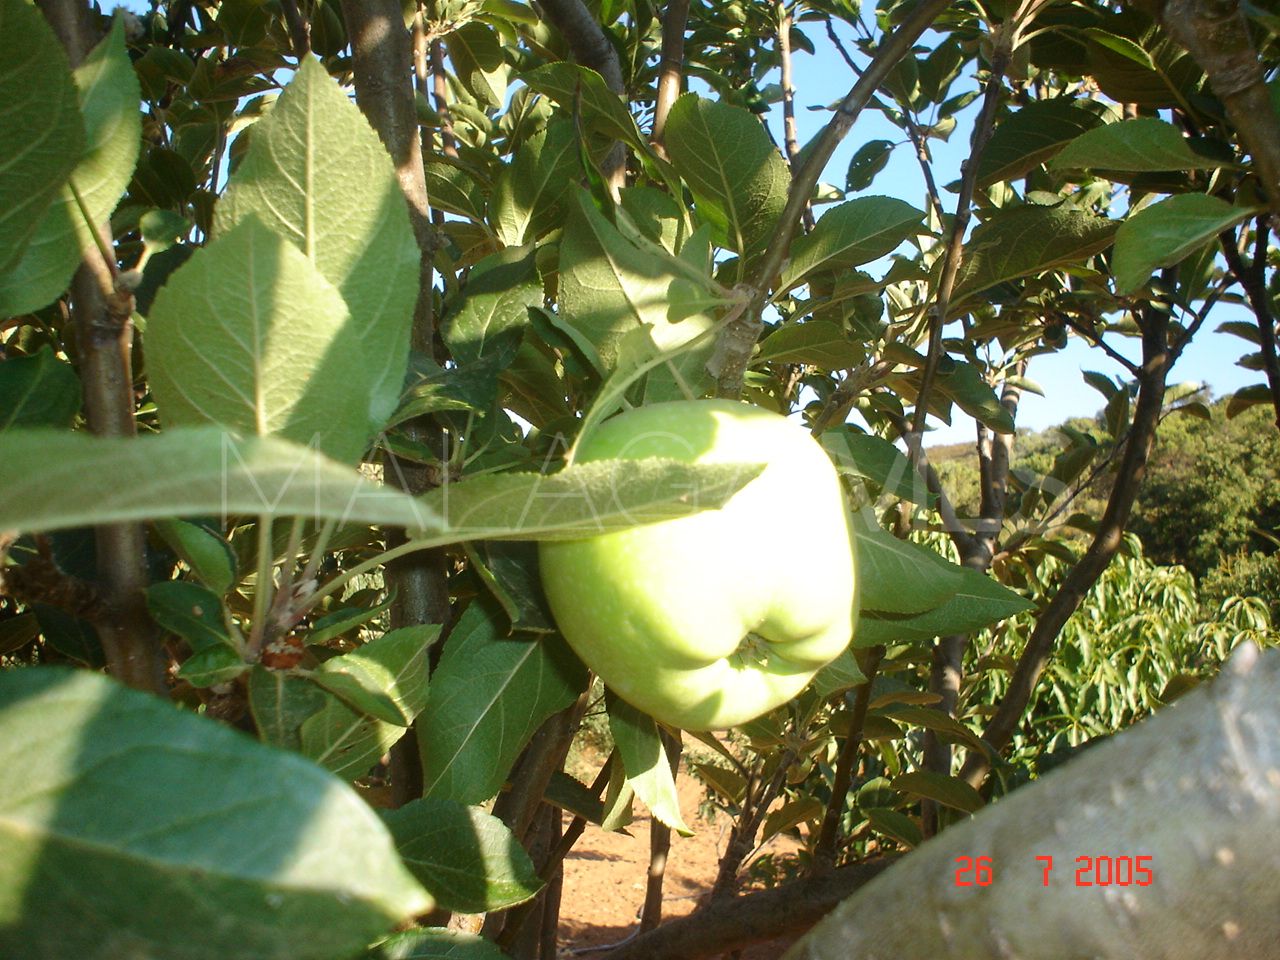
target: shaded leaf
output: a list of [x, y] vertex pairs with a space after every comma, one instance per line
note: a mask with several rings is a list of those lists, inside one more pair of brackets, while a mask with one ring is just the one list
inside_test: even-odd
[[1118, 231], [1112, 265], [1117, 291], [1121, 295], [1137, 292], [1157, 269], [1176, 263], [1206, 244], [1214, 242], [1219, 233], [1254, 215], [1258, 211], [1248, 207], [1236, 207], [1216, 197], [1198, 193], [1173, 196], [1144, 208], [1126, 220]]
[[849, 338], [840, 323], [824, 320], [809, 320], [804, 322], [786, 324], [770, 335], [760, 345], [760, 351], [754, 359], [759, 362], [799, 363], [813, 366], [825, 371], [845, 369], [856, 366], [866, 358], [865, 347]]
[[577, 135], [570, 121], [558, 117], [522, 143], [509, 164], [503, 168], [496, 181], [491, 204], [490, 220], [499, 239], [507, 246], [517, 246], [537, 239], [561, 223], [570, 192], [582, 173]]
[[364, 960], [509, 960], [508, 956], [490, 941], [476, 935], [440, 927], [406, 931], [382, 942], [365, 956]]
[[[9, 775], [0, 780], [0, 914], [10, 919], [0, 930], [0, 951], [9, 956], [94, 956], [108, 943], [128, 941], [139, 955], [199, 960], [215, 955], [232, 960], [326, 960], [356, 952], [380, 934], [430, 908], [431, 900], [401, 865], [385, 827], [355, 793], [301, 757], [259, 745], [235, 731], [89, 672], [40, 668], [0, 673], [0, 756]], [[57, 898], [26, 896], [36, 890], [60, 890]], [[169, 909], [153, 909], [159, 897]]]
[[1083, 133], [1102, 124], [1104, 120], [1090, 107], [1069, 96], [1040, 101], [1034, 101], [1002, 121], [995, 129], [978, 161], [977, 186], [982, 187], [1001, 181], [1010, 181], [1024, 176]]
[[923, 230], [924, 213], [901, 200], [888, 197], [876, 196], [859, 198], [839, 205], [825, 212], [810, 233], [799, 238], [793, 245], [790, 259], [783, 272], [777, 293], [784, 292], [819, 270], [847, 270], [888, 254], [904, 241]]
[[974, 813], [983, 806], [984, 802], [979, 794], [964, 781], [958, 778], [926, 771], [914, 771], [894, 778], [891, 782], [894, 789], [933, 800], [938, 803], [968, 813]]
[[1168, 122], [1152, 117], [1143, 117], [1101, 126], [1082, 134], [1065, 147], [1053, 160], [1051, 166], [1055, 171], [1082, 169], [1125, 171], [1157, 171], [1214, 168], [1224, 164], [1194, 151], [1179, 129]]
[[80, 408], [81, 400], [80, 381], [72, 367], [56, 358], [51, 348], [46, 346], [33, 355], [11, 357], [0, 364], [0, 431], [15, 427], [72, 427]]

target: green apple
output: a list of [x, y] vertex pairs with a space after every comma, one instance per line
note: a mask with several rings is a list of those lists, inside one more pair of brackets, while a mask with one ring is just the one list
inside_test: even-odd
[[849, 516], [838, 476], [824, 451], [801, 426], [760, 408], [728, 400], [695, 400], [656, 404], [628, 411], [604, 423], [577, 448], [576, 460], [665, 458], [697, 463], [763, 463], [764, 470], [720, 508], [578, 540], [545, 542], [540, 547], [542, 581], [556, 622], [571, 646], [616, 694], [661, 721], [690, 730], [722, 729], [746, 722], [795, 697], [818, 670], [842, 652], [851, 639], [855, 603], [855, 568]]

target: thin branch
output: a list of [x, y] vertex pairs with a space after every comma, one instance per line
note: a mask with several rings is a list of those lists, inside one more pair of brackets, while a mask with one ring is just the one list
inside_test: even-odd
[[[136, 437], [132, 358], [134, 297], [131, 290], [120, 282], [109, 225], [87, 222], [96, 242], [72, 278], [70, 302], [78, 340], [79, 369], [89, 430], [99, 436]], [[150, 580], [146, 564], [145, 528], [139, 523], [103, 525], [95, 528], [96, 567], [107, 612], [97, 627], [109, 671], [122, 682], [137, 689], [164, 692], [162, 650], [145, 606], [144, 591]], [[74, 68], [98, 40], [91, 29], [88, 6], [75, 0], [41, 0], [40, 7], [61, 41]]]
[[768, 812], [769, 807], [783, 786], [788, 770], [797, 757], [794, 750], [788, 749], [783, 752], [770, 779], [763, 784], [758, 795], [752, 798], [749, 791], [742, 811], [730, 834], [730, 840], [726, 851], [719, 864], [717, 876], [709, 895], [712, 902], [733, 893], [736, 886], [739, 868], [755, 846], [755, 838]]
[[448, 157], [458, 157], [457, 142], [453, 128], [452, 115], [448, 99], [447, 77], [445, 72], [442, 41], [435, 39], [430, 44], [431, 73], [433, 80], [433, 98], [436, 111], [441, 119], [441, 144], [443, 154]]
[[1221, 244], [1228, 266], [1245, 291], [1258, 327], [1260, 351], [1271, 395], [1276, 425], [1280, 429], [1280, 363], [1277, 358], [1275, 324], [1265, 283], [1266, 251], [1268, 228], [1260, 218], [1256, 228], [1257, 244], [1252, 263], [1246, 266], [1237, 249], [1234, 238], [1229, 231], [1220, 236]]
[[838, 757], [831, 792], [820, 829], [818, 840], [814, 850], [813, 874], [826, 873], [834, 869], [841, 824], [863, 737], [864, 724], [870, 700], [870, 691], [885, 651], [883, 645], [868, 648], [861, 666], [867, 680], [857, 688], [845, 740]]
[[1165, 0], [1159, 7], [1159, 14], [1165, 28], [1177, 43], [1184, 46], [1205, 72], [1213, 91], [1222, 101], [1228, 117], [1254, 161], [1256, 171], [1273, 213], [1280, 213], [1280, 120], [1275, 111], [1244, 12], [1237, 0]]
[[806, 930], [842, 901], [864, 886], [896, 861], [893, 857], [847, 866], [830, 872], [759, 892], [710, 903], [691, 915], [672, 920], [611, 950], [605, 955], [608, 960], [697, 960]]
[[685, 36], [690, 0], [672, 0], [667, 4], [662, 23], [662, 49], [651, 141], [656, 150], [665, 157], [663, 140], [667, 118], [671, 108], [681, 92], [683, 68]]
[[310, 37], [311, 24], [301, 14], [298, 7], [297, 0], [281, 0], [281, 5], [295, 56], [301, 61], [311, 52]]
[[1090, 344], [1101, 349], [1113, 360], [1129, 371], [1132, 375], [1137, 376], [1140, 370], [1140, 366], [1132, 361], [1125, 357], [1104, 341], [1102, 335], [1090, 329], [1065, 314], [1058, 317], [1068, 326], [1090, 342]]
[[[982, 736], [994, 751], [1002, 750], [1009, 742], [1030, 701], [1039, 677], [1048, 663], [1058, 635], [1117, 553], [1143, 478], [1162, 410], [1170, 358], [1168, 339], [1169, 318], [1164, 304], [1154, 304], [1145, 311], [1142, 324], [1143, 364], [1139, 377], [1139, 391], [1129, 438], [1102, 517], [1090, 546], [1069, 572], [1056, 594], [1040, 615], [1011, 678], [1009, 687]], [[986, 752], [971, 751], [960, 774], [972, 785], [980, 785], [992, 764]]]
[[[541, 0], [540, 6], [546, 17], [564, 38], [578, 63], [599, 73], [610, 90], [621, 96], [626, 93], [616, 50], [605, 35], [604, 30], [582, 0]], [[623, 143], [616, 142], [602, 165], [602, 173], [616, 201], [626, 181], [626, 152]]]
[[[787, 0], [776, 0], [775, 11], [778, 24], [777, 31], [777, 45], [780, 62], [785, 156], [794, 174], [799, 155], [799, 148], [795, 114], [795, 92], [792, 75], [792, 54], [790, 33], [793, 20], [787, 6]], [[803, 216], [805, 231], [812, 231], [814, 223], [811, 205], [806, 205]]]
[[820, 176], [838, 145], [848, 133], [863, 108], [899, 62], [910, 53], [916, 41], [949, 6], [948, 0], [924, 0], [904, 22], [887, 34], [882, 45], [814, 142], [812, 151], [793, 179], [786, 204], [752, 281], [753, 294], [747, 309], [723, 331], [710, 367], [717, 380], [716, 395], [723, 397], [740, 397], [746, 369], [755, 343], [763, 327], [762, 313], [770, 292], [789, 254], [791, 245]]
[[[640, 921], [640, 932], [646, 932], [657, 927], [661, 920], [666, 863], [670, 848], [670, 828], [651, 814], [649, 827], [650, 839], [650, 857], [647, 874], [646, 891]], [[667, 755], [673, 778], [677, 775], [682, 747], [680, 739], [663, 729], [661, 733], [661, 740]]]

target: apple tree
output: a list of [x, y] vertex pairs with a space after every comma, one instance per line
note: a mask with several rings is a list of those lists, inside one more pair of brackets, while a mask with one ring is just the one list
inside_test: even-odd
[[[1232, 395], [1225, 415], [1264, 405], [1280, 419], [1272, 219], [1280, 210], [1279, 18], [1266, 3], [887, 0], [672, 0], [157, 0], [108, 13], [82, 0], [0, 1], [0, 783], [0, 953], [12, 958], [554, 958], [563, 860], [586, 829], [620, 830], [647, 808], [652, 855], [637, 936], [608, 957], [700, 957], [805, 929], [849, 898], [796, 952], [805, 956], [881, 956], [1130, 956], [1158, 933], [1165, 955], [1262, 955], [1276, 941], [1277, 731], [1275, 636], [1259, 598], [1232, 598], [1206, 617], [1189, 582], [1150, 566], [1126, 531], [1162, 420], [1213, 415], [1199, 386], [1174, 380], [1176, 364], [1208, 324], [1236, 338], [1257, 381]], [[1108, 372], [1083, 375], [1103, 409], [1094, 430], [1067, 429], [1042, 470], [1015, 469], [1020, 412], [1037, 358], [1083, 342]], [[733, 821], [716, 880], [692, 916], [662, 924], [663, 862], [681, 819], [674, 782], [682, 756]], [[1047, 932], [1026, 921], [1037, 853], [1126, 855], [1142, 843], [1167, 894], [1125, 914], [1061, 887]], [[960, 416], [974, 422], [979, 503], [965, 516], [928, 457], [927, 431]], [[585, 720], [605, 716], [610, 745], [590, 784], [564, 770]], [[952, 882], [956, 856], [998, 854], [1010, 868], [970, 900]], [[798, 838], [803, 854], [779, 869], [756, 851], [781, 832]], [[822, 58], [826, 88], [797, 88], [801, 58]], [[1131, 733], [1121, 730], [1219, 673], [1228, 674]], [[804, 106], [823, 122], [801, 143]], [[902, 197], [905, 167], [922, 186]]]

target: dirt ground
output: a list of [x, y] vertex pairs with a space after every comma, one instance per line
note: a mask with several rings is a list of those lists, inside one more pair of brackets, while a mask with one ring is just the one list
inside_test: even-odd
[[[560, 931], [561, 958], [590, 958], [607, 956], [600, 948], [621, 941], [636, 929], [643, 900], [649, 853], [649, 815], [637, 801], [637, 817], [625, 835], [588, 828], [565, 861]], [[695, 909], [699, 897], [709, 891], [714, 880], [719, 857], [728, 840], [729, 818], [722, 814], [712, 824], [698, 818], [698, 806], [703, 794], [703, 787], [682, 769], [676, 781], [683, 818], [696, 833], [687, 839], [674, 834], [665, 875], [663, 920], [689, 914]], [[778, 960], [792, 942], [789, 938], [757, 946], [743, 953], [744, 960]], [[780, 839], [768, 848], [775, 853], [796, 847], [793, 841]]]

